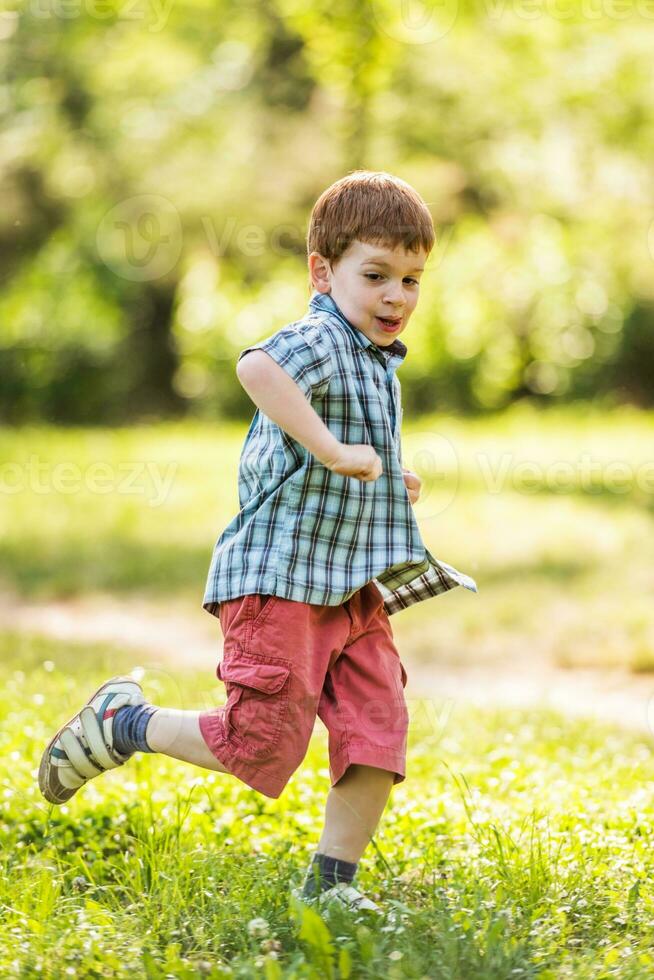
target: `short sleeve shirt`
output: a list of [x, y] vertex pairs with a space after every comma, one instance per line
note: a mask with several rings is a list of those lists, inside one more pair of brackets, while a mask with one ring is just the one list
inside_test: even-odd
[[239, 359], [255, 348], [264, 350], [297, 384], [330, 431], [344, 444], [371, 444], [381, 459], [383, 472], [375, 481], [364, 481], [332, 472], [257, 408], [241, 451], [238, 475], [239, 511], [215, 543], [202, 606], [216, 616], [221, 601], [251, 593], [270, 594], [297, 601], [331, 606], [341, 604], [372, 579], [380, 591], [388, 615], [459, 585], [477, 593], [475, 580], [433, 556], [424, 546], [403, 477], [400, 433], [402, 417], [400, 382], [395, 374], [408, 349], [398, 338], [386, 347], [375, 344], [346, 318], [330, 295], [313, 292], [306, 315], [239, 353]]

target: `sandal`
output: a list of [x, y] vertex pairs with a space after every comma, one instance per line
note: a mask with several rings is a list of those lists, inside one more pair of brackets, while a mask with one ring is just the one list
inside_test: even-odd
[[366, 911], [381, 913], [381, 908], [365, 896], [354, 886], [345, 882], [337, 882], [336, 884], [315, 896], [305, 897], [299, 888], [292, 890], [292, 895], [300, 901], [310, 905], [316, 904], [322, 907], [335, 903], [353, 912]]
[[146, 702], [140, 684], [131, 677], [119, 676], [104, 683], [91, 697], [84, 707], [76, 714], [54, 735], [42, 756], [38, 776], [39, 788], [47, 801], [54, 804], [64, 804], [88, 781], [101, 773], [122, 765], [131, 757], [120, 754], [115, 748], [113, 742], [113, 717], [118, 709], [126, 705], [138, 705]]

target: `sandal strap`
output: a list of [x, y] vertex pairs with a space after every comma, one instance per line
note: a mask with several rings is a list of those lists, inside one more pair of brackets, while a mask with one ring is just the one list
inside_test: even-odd
[[115, 768], [122, 764], [110, 754], [106, 745], [98, 717], [93, 708], [89, 705], [83, 708], [80, 714], [80, 720], [93, 760], [105, 770]]
[[362, 909], [369, 910], [378, 910], [378, 906], [365, 896], [353, 885], [342, 882], [338, 882], [335, 886], [322, 893], [320, 897], [327, 902], [334, 899], [344, 904], [348, 907], [354, 910]]
[[94, 765], [88, 757], [83, 746], [73, 731], [71, 727], [65, 727], [60, 734], [60, 740], [63, 748], [70, 762], [77, 774], [89, 779], [100, 774], [102, 770]]
[[60, 735], [60, 743], [73, 770], [67, 774], [75, 784], [77, 779], [82, 779], [79, 785], [105, 771], [119, 767], [125, 761], [117, 754], [112, 754], [105, 740], [103, 723], [111, 704], [112, 714], [129, 701], [129, 696], [124, 692], [117, 692], [112, 699], [111, 695], [104, 703], [99, 715], [89, 703], [79, 712], [79, 723], [88, 746], [88, 752], [81, 740], [70, 725], [64, 728]]
[[81, 776], [73, 769], [72, 765], [58, 767], [57, 771], [57, 775], [60, 782], [66, 789], [78, 789], [88, 781], [85, 778]]

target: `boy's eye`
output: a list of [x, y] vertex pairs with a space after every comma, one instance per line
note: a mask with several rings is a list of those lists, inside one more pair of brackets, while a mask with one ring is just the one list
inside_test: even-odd
[[[379, 274], [375, 273], [367, 273], [365, 277], [371, 280], [374, 281], [383, 277]], [[414, 278], [409, 277], [405, 277], [405, 281], [411, 282], [416, 285], [419, 285], [419, 281]]]

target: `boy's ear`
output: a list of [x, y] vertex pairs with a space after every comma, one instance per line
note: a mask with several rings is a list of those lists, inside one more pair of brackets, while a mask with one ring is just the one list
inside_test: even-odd
[[308, 257], [308, 263], [311, 281], [314, 288], [321, 293], [328, 293], [331, 288], [331, 271], [329, 261], [317, 252], [312, 252]]

